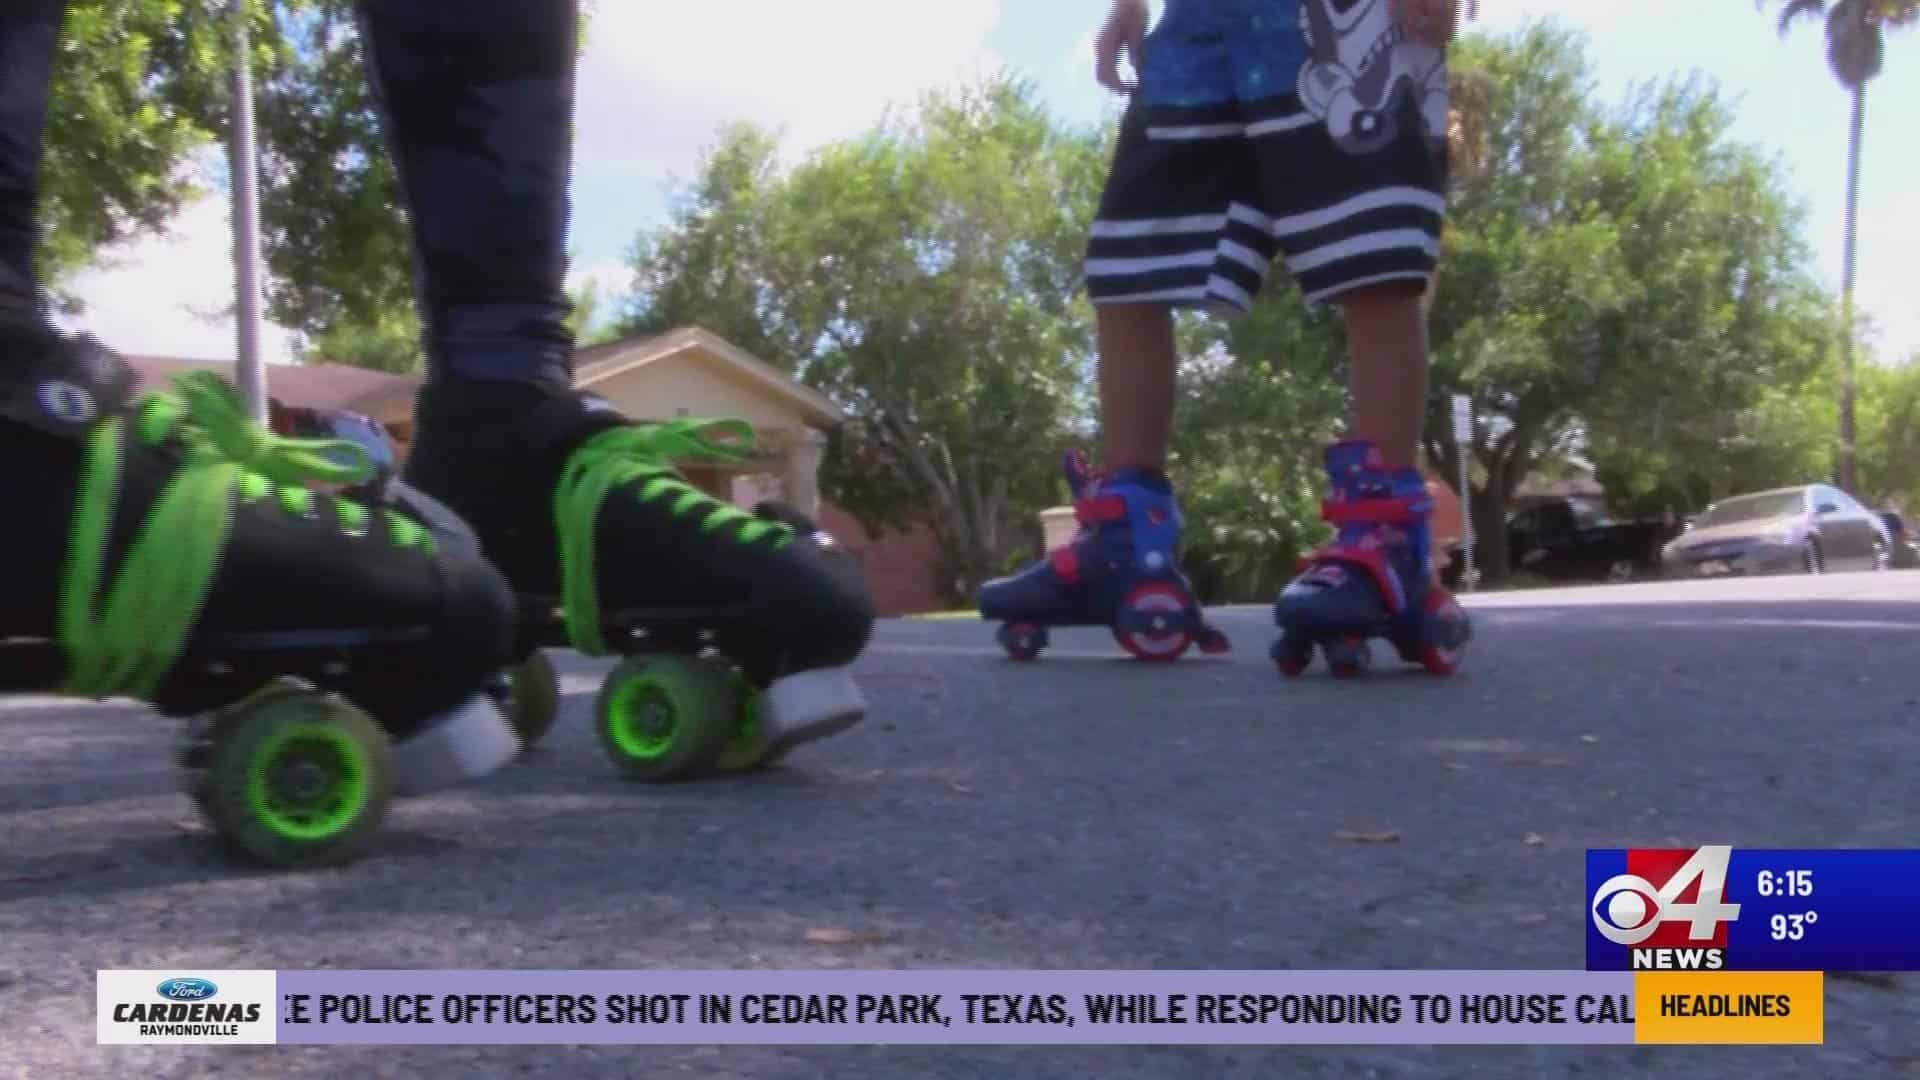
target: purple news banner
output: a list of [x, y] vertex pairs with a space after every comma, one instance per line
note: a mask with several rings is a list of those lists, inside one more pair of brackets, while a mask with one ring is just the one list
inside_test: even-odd
[[1633, 976], [1625, 972], [911, 971], [321, 971], [278, 971], [276, 1042], [283, 1044], [1030, 1045], [1313, 1044], [1630, 1044], [1634, 1041]]

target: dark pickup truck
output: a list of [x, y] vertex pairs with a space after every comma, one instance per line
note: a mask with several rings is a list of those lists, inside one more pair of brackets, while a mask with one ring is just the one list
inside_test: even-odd
[[1648, 575], [1658, 562], [1661, 547], [1673, 530], [1660, 522], [1615, 522], [1596, 500], [1575, 495], [1530, 498], [1508, 516], [1509, 561], [1514, 572], [1535, 575], [1553, 582], [1627, 581]]

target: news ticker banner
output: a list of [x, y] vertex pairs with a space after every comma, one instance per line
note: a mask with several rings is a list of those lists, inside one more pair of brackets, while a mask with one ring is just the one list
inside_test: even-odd
[[1686, 849], [1590, 850], [1587, 854], [1587, 969], [1595, 971], [1920, 971], [1920, 849], [1769, 849], [1705, 846]]
[[1819, 973], [1755, 973], [1523, 971], [716, 971], [362, 970], [110, 971], [97, 974], [98, 1041], [103, 1044], [470, 1045], [1470, 1045], [1821, 1044], [1824, 1039], [1824, 977]]

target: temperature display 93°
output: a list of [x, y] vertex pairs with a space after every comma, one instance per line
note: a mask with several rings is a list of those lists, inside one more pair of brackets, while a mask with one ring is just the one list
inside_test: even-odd
[[1920, 971], [1920, 922], [1910, 916], [1920, 886], [1920, 849], [1739, 849], [1723, 845], [1676, 849], [1596, 849], [1587, 851], [1588, 970]]

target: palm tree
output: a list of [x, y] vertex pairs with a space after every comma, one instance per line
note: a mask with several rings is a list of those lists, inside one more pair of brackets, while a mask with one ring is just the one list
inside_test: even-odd
[[[1882, 71], [1885, 27], [1909, 24], [1920, 18], [1920, 0], [1836, 0], [1830, 5], [1823, 0], [1776, 0], [1780, 9], [1778, 28], [1783, 37], [1798, 20], [1825, 18], [1828, 65], [1839, 82], [1853, 97], [1848, 146], [1848, 169], [1843, 248], [1842, 312], [1843, 324], [1840, 426], [1841, 446], [1835, 482], [1851, 494], [1857, 487], [1854, 403], [1855, 395], [1855, 333], [1853, 301], [1857, 243], [1857, 213], [1866, 85]], [[1770, 0], [1755, 0], [1764, 9]]]

